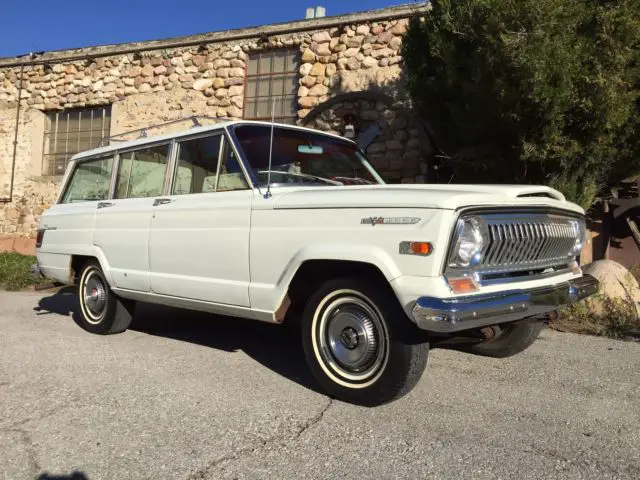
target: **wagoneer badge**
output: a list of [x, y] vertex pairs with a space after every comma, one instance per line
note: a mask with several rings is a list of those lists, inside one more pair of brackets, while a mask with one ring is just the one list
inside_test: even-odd
[[361, 219], [361, 224], [368, 224], [372, 226], [379, 225], [400, 225], [415, 224], [419, 222], [421, 218], [415, 217], [369, 217]]

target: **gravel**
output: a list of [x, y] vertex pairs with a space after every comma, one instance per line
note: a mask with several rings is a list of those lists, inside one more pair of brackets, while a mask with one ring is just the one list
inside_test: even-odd
[[640, 344], [546, 331], [531, 349], [511, 359], [489, 359], [444, 349], [432, 349], [426, 374], [410, 395], [386, 406], [367, 409], [327, 398], [309, 376], [295, 332], [271, 325], [146, 305], [139, 308], [132, 328], [123, 334], [105, 337], [85, 333], [73, 322], [74, 296], [64, 292], [0, 293], [0, 479], [24, 479], [82, 472], [89, 480], [119, 478], [223, 479], [296, 478], [546, 478], [640, 479]]

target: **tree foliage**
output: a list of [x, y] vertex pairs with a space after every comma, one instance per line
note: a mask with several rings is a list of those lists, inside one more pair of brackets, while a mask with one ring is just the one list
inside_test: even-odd
[[445, 154], [440, 171], [447, 174], [440, 180], [457, 182], [540, 183], [552, 185], [585, 207], [591, 205], [598, 188], [640, 172], [640, 0], [432, 0], [432, 11], [425, 18], [412, 20], [403, 48], [408, 68], [409, 86], [416, 108], [432, 126]]

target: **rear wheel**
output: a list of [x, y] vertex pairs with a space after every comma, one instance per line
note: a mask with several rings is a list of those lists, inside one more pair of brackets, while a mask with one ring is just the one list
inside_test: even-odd
[[331, 396], [360, 405], [374, 406], [391, 401], [408, 393], [419, 380], [426, 366], [429, 344], [419, 335], [412, 336], [414, 329], [392, 293], [383, 287], [360, 280], [346, 278], [327, 281], [313, 294], [305, 308], [302, 321], [302, 339], [306, 358], [312, 372], [320, 384]]
[[81, 270], [77, 290], [79, 305], [79, 315], [78, 322], [80, 326], [91, 333], [102, 334], [110, 334], [119, 333], [127, 329], [131, 322], [135, 303], [118, 297], [113, 293], [98, 262], [93, 259], [84, 264]]

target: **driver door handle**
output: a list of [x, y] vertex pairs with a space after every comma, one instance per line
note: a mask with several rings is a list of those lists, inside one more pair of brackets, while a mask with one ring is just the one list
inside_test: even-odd
[[97, 208], [100, 209], [114, 206], [116, 204], [112, 202], [100, 202], [97, 204]]
[[168, 198], [159, 198], [154, 200], [153, 205], [154, 207], [157, 206], [168, 204], [172, 202], [173, 202], [173, 200]]

